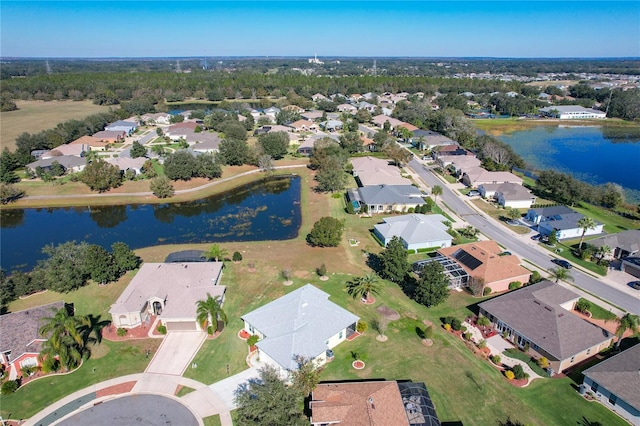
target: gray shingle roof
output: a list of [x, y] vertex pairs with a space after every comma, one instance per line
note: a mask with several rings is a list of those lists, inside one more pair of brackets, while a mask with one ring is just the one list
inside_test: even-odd
[[301, 355], [313, 359], [328, 349], [325, 341], [342, 330], [358, 321], [359, 317], [328, 300], [330, 295], [309, 284], [308, 284], [272, 302], [242, 316], [243, 320], [250, 324], [266, 337], [257, 343], [258, 348], [286, 369], [295, 369], [297, 365], [294, 360], [294, 356]]
[[64, 307], [64, 302], [60, 301], [53, 303], [3, 315], [0, 316], [0, 352], [4, 352], [11, 351], [11, 359], [14, 360], [24, 353], [37, 353], [40, 349], [40, 340], [45, 339], [37, 332], [41, 325], [40, 321], [42, 318], [54, 316], [54, 312]]
[[411, 185], [376, 185], [359, 188], [358, 189], [361, 198], [364, 203], [369, 205], [380, 204], [416, 204], [421, 205], [425, 203], [423, 196], [417, 188]]
[[588, 377], [638, 410], [640, 410], [640, 343], [584, 371], [583, 374]]
[[373, 225], [378, 232], [386, 238], [397, 236], [404, 240], [408, 245], [415, 244], [452, 239], [451, 235], [446, 232], [447, 228], [443, 223], [449, 220], [439, 214], [430, 215], [418, 214], [410, 214], [399, 216], [385, 218], [384, 223]]
[[588, 243], [597, 247], [601, 247], [606, 245], [613, 249], [617, 247], [623, 250], [633, 253], [640, 251], [640, 230], [627, 230], [620, 233], [608, 235], [590, 241]]
[[520, 289], [481, 303], [479, 307], [505, 323], [559, 360], [564, 360], [591, 347], [611, 339], [611, 335], [599, 327], [588, 322], [569, 312], [560, 305], [580, 297], [577, 294], [549, 281], [543, 281]]

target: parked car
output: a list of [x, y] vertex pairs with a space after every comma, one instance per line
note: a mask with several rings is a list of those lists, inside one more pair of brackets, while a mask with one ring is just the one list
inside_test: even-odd
[[531, 239], [535, 241], [537, 241], [541, 239], [542, 235], [541, 234], [537, 234], [531, 237]]
[[552, 259], [552, 263], [554, 263], [563, 268], [567, 269], [571, 269], [572, 267], [572, 266], [568, 261], [561, 259], [554, 259], [556, 258]]
[[466, 195], [470, 197], [476, 196], [479, 196], [480, 195], [479, 191], [475, 190], [472, 190]]
[[628, 285], [632, 288], [636, 290], [640, 290], [640, 281], [633, 281], [628, 283]]

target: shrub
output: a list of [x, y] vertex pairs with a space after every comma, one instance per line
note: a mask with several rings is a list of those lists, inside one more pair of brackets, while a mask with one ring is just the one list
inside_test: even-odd
[[13, 393], [18, 389], [19, 385], [17, 381], [15, 380], [9, 380], [5, 382], [1, 385], [0, 392], [3, 395], [7, 395]]
[[451, 329], [451, 325], [447, 323], [444, 324], [444, 329], [448, 331], [452, 330]]
[[461, 321], [459, 319], [455, 318], [453, 318], [451, 322], [451, 328], [455, 331], [460, 331], [462, 327]]
[[324, 263], [318, 268], [317, 269], [317, 274], [320, 276], [326, 276], [327, 271], [326, 266]]
[[468, 328], [465, 326], [461, 326], [460, 328], [460, 332], [461, 330], [464, 334], [465, 333], [468, 331]]
[[213, 335], [213, 331], [214, 331], [212, 326], [208, 326], [207, 329], [207, 334], [209, 335]]
[[486, 327], [491, 325], [491, 322], [487, 317], [483, 316], [477, 320], [477, 325], [479, 326]]
[[509, 370], [505, 372], [505, 377], [509, 380], [513, 380], [515, 378], [515, 374], [510, 370]]
[[499, 365], [501, 361], [501, 357], [498, 355], [492, 355], [491, 358], [492, 362], [497, 365]]
[[549, 362], [547, 358], [546, 357], [542, 357], [537, 360], [538, 364], [541, 368], [546, 369], [549, 367]]
[[528, 374], [525, 373], [523, 368], [521, 364], [517, 364], [512, 368], [515, 378], [519, 380], [524, 379], [528, 377]]
[[531, 275], [530, 278], [529, 282], [530, 284], [534, 284], [539, 282], [543, 280], [543, 279], [538, 271], [534, 270]]
[[127, 334], [128, 330], [124, 328], [120, 327], [121, 328], [118, 328], [116, 332], [117, 336], [122, 337], [123, 337]]
[[492, 293], [492, 289], [488, 287], [485, 287], [483, 291], [483, 296], [487, 296]]
[[483, 349], [487, 347], [487, 344], [485, 339], [482, 339], [482, 341], [481, 339], [479, 343], [478, 341], [478, 348]]
[[161, 334], [163, 334], [163, 335], [167, 333], [167, 329], [166, 326], [162, 325], [160, 325], [157, 327], [157, 331]]
[[472, 337], [472, 333], [468, 332], [467, 332], [463, 334], [463, 338], [468, 341], [470, 341]]
[[591, 303], [587, 300], [582, 298], [580, 298], [575, 307], [579, 312], [584, 313], [590, 311], [592, 307]]
[[235, 262], [238, 262], [242, 260], [243, 258], [241, 253], [237, 251], [235, 251], [232, 256], [232, 260]]
[[35, 373], [37, 369], [35, 366], [24, 366], [26, 367], [22, 367], [21, 370], [20, 370], [23, 376], [29, 376]]
[[511, 290], [514, 290], [521, 287], [522, 285], [522, 283], [518, 281], [512, 281], [514, 282], [510, 282], [508, 287], [510, 291]]
[[247, 343], [250, 347], [255, 346], [255, 345], [259, 340], [259, 336], [257, 335], [252, 335], [247, 339]]
[[360, 333], [364, 333], [368, 327], [368, 325], [365, 321], [359, 320], [356, 327], [356, 331]]
[[425, 328], [424, 333], [425, 338], [431, 338], [433, 335], [433, 326], [429, 326]]

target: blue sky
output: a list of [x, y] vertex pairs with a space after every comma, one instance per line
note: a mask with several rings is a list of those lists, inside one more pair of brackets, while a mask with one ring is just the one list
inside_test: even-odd
[[640, 56], [640, 1], [496, 1], [492, 2], [432, 1], [374, 1], [340, 2], [290, 1], [229, 2], [215, 1], [126, 1], [42, 2], [1, 0], [0, 5], [0, 55], [5, 57], [115, 57], [210, 56], [318, 56], [535, 57], [605, 57]]

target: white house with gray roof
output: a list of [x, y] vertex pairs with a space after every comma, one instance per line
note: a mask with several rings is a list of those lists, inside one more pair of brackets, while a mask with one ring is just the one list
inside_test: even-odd
[[261, 360], [277, 368], [284, 377], [288, 370], [297, 369], [296, 356], [302, 356], [313, 361], [317, 367], [327, 362], [327, 351], [333, 348], [355, 332], [359, 317], [328, 300], [330, 295], [310, 284], [306, 285], [263, 306], [242, 316], [245, 331], [260, 338], [256, 345], [260, 355]]
[[391, 217], [383, 219], [383, 223], [374, 225], [374, 233], [385, 246], [394, 237], [399, 237], [405, 248], [409, 250], [414, 250], [437, 247], [437, 248], [450, 247], [452, 243], [452, 237], [447, 232], [448, 227], [443, 223], [448, 221], [445, 217], [439, 214], [427, 215], [426, 214], [411, 214]]
[[613, 336], [603, 329], [579, 317], [572, 312], [580, 296], [573, 292], [550, 281], [545, 281], [527, 286], [486, 301], [479, 304], [479, 314], [490, 319], [495, 330], [521, 348], [527, 349], [530, 354], [536, 358], [543, 357], [547, 358], [554, 372], [561, 372], [596, 355], [611, 344]]
[[425, 195], [420, 192], [420, 190], [412, 185], [386, 185], [382, 184], [363, 187], [357, 189], [358, 202], [366, 207], [369, 214], [376, 214], [407, 211], [410, 208], [415, 208], [421, 205], [426, 204], [424, 200]]
[[630, 348], [583, 371], [584, 377], [581, 393], [589, 391], [606, 407], [615, 412], [636, 426], [640, 426], [640, 343]]
[[[537, 225], [537, 231], [544, 235], [548, 235], [555, 232], [558, 239], [579, 238], [583, 235], [583, 229], [578, 226], [578, 221], [585, 216], [565, 206], [553, 206], [551, 207], [545, 207], [529, 209], [526, 216], [526, 219]], [[602, 223], [595, 222], [595, 228], [587, 229], [584, 236], [598, 235], [604, 232]]]
[[524, 186], [512, 183], [502, 183], [498, 184], [482, 184], [478, 186], [478, 191], [483, 198], [494, 199], [503, 207], [520, 208], [529, 208], [536, 202], [536, 197], [526, 188]]
[[182, 262], [178, 263], [144, 263], [132, 280], [109, 310], [113, 321], [113, 325], [119, 328], [131, 328], [150, 323], [151, 316], [158, 315], [162, 324], [167, 327], [167, 331], [202, 331], [200, 324], [196, 320], [196, 305], [197, 301], [206, 299], [208, 294], [224, 302], [226, 287], [219, 284], [222, 274], [223, 262]]
[[578, 105], [556, 105], [554, 106], [544, 107], [539, 110], [542, 115], [560, 119], [562, 120], [567, 119], [606, 119], [606, 112], [583, 107]]

